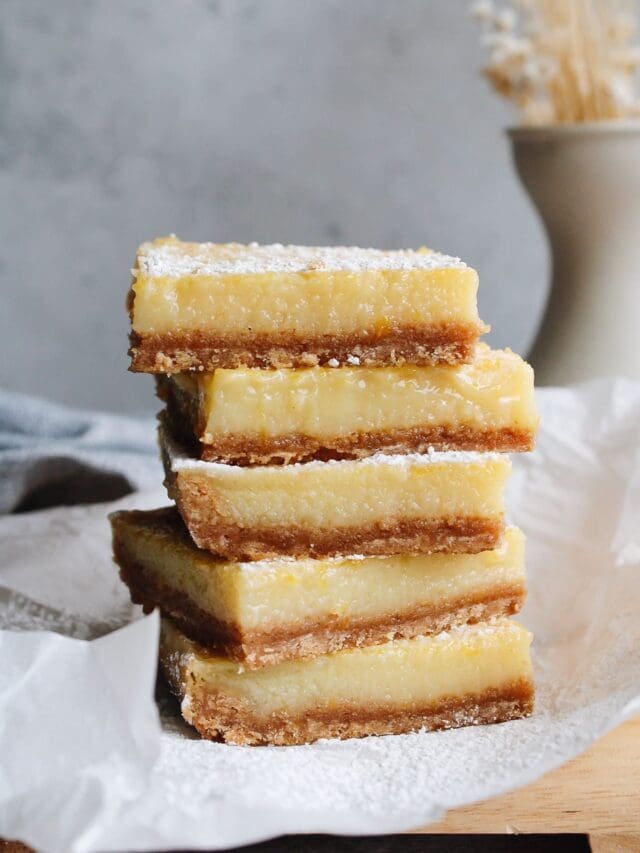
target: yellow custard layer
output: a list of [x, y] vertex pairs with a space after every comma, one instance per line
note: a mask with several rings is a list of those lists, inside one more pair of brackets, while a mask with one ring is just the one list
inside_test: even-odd
[[422, 367], [407, 365], [396, 367], [358, 367], [262, 370], [253, 368], [221, 369], [209, 374], [177, 374], [162, 379], [172, 387], [174, 397], [181, 401], [184, 416], [192, 419], [191, 427], [199, 441], [211, 445], [231, 439], [266, 440], [290, 435], [311, 437], [321, 444], [356, 434], [450, 426], [485, 433], [507, 429], [534, 435], [538, 422], [533, 389], [533, 371], [529, 365], [509, 350], [493, 351], [485, 345], [478, 345], [474, 362], [456, 367]]
[[173, 682], [182, 685], [183, 714], [189, 722], [191, 699], [209, 693], [255, 712], [256, 717], [265, 718], [272, 714], [298, 715], [305, 712], [338, 712], [342, 709], [407, 709], [424, 707], [470, 695], [479, 695], [533, 678], [530, 654], [531, 633], [517, 623], [502, 619], [456, 629], [428, 637], [396, 640], [381, 645], [347, 649], [310, 659], [288, 661], [258, 670], [250, 671], [224, 658], [208, 654], [178, 631], [170, 622], [163, 620], [160, 659]]
[[120, 512], [111, 516], [114, 538], [157, 588], [168, 588], [185, 596], [198, 608], [221, 622], [249, 631], [285, 630], [305, 622], [311, 625], [332, 619], [361, 621], [422, 611], [431, 607], [439, 612], [464, 600], [475, 601], [524, 590], [524, 535], [516, 528], [508, 528], [498, 549], [475, 554], [316, 559], [279, 559], [250, 562], [224, 561], [194, 546], [174, 508], [146, 512]]
[[372, 249], [197, 243], [188, 243], [171, 236], [142, 244], [138, 250], [130, 297], [132, 329], [140, 335], [160, 335], [169, 333], [201, 331], [222, 336], [295, 332], [296, 337], [341, 334], [366, 330], [379, 334], [395, 327], [419, 327], [451, 323], [476, 326], [479, 334], [485, 329], [478, 317], [476, 302], [478, 274], [459, 260], [424, 249], [387, 252]]
[[464, 517], [494, 519], [501, 522], [504, 510], [504, 488], [511, 469], [509, 458], [503, 454], [464, 452], [372, 456], [361, 460], [347, 460], [285, 465], [245, 467], [195, 460], [173, 439], [162, 424], [159, 435], [170, 495], [180, 505], [187, 493], [198, 502], [199, 514], [218, 518], [246, 530], [253, 528], [355, 528], [396, 519], [410, 521], [416, 519], [453, 519]]

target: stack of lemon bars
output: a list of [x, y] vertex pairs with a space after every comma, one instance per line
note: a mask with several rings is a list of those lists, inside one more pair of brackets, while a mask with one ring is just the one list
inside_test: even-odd
[[138, 251], [129, 300], [132, 370], [153, 373], [165, 408], [160, 416], [159, 439], [172, 506], [152, 511], [121, 511], [111, 516], [115, 558], [134, 601], [163, 614], [159, 664], [172, 691], [180, 698], [184, 718], [204, 736], [238, 744], [303, 744], [320, 738], [377, 735], [505, 721], [529, 714], [534, 706], [529, 631], [508, 618], [521, 608], [525, 595], [523, 534], [504, 523], [504, 489], [511, 468], [507, 452], [531, 450], [537, 426], [532, 369], [512, 351], [493, 351], [477, 340], [486, 329], [477, 316], [477, 273], [457, 259], [430, 251], [186, 243], [172, 237], [143, 244]]

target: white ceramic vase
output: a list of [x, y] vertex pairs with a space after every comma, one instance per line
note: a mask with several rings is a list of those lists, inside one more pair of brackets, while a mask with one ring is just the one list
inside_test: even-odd
[[640, 121], [552, 127], [520, 128], [509, 130], [515, 163], [520, 177], [540, 213], [550, 241], [553, 269], [552, 286], [542, 325], [530, 357], [539, 384], [562, 384], [600, 376], [624, 375], [640, 379]]

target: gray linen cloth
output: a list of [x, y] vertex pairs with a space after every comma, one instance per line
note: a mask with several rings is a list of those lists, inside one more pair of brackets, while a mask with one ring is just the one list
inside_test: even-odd
[[40, 508], [57, 504], [73, 504], [116, 499], [133, 490], [160, 486], [163, 477], [157, 453], [155, 420], [151, 417], [137, 418], [72, 409], [19, 393], [0, 390], [0, 514]]

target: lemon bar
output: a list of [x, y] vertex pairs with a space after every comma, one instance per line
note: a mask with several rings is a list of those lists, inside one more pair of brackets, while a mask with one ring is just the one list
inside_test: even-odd
[[382, 643], [394, 637], [408, 637], [441, 631], [456, 625], [514, 614], [521, 608], [525, 597], [524, 538], [518, 528], [509, 528], [499, 548], [474, 555], [431, 555], [260, 561], [246, 563], [224, 561], [194, 546], [174, 507], [151, 511], [122, 511], [111, 515], [114, 556], [134, 601], [149, 611], [158, 605], [189, 638], [253, 669], [288, 659], [326, 654], [344, 647]]
[[163, 620], [160, 649], [161, 667], [172, 691], [179, 697], [184, 718], [203, 736], [238, 744], [301, 744], [328, 737], [342, 738], [401, 733], [500, 722], [531, 714], [534, 694], [530, 653], [531, 634], [517, 623], [501, 620], [466, 626], [426, 637], [394, 640], [383, 644], [343, 650], [313, 658], [288, 661], [258, 670], [249, 670], [223, 657], [212, 654], [188, 639], [169, 620]]
[[509, 350], [493, 351], [481, 344], [472, 362], [458, 367], [393, 366], [263, 370], [254, 368], [221, 369], [211, 373], [188, 373], [157, 377], [158, 395], [166, 401], [172, 431], [196, 448], [201, 459], [249, 464], [264, 464], [320, 458], [362, 457], [380, 451], [391, 453], [425, 452], [428, 448], [510, 452], [532, 450], [538, 421], [534, 398], [533, 369], [518, 356]]
[[477, 337], [487, 330], [477, 314], [478, 274], [460, 260], [425, 249], [392, 251], [341, 247], [318, 248], [280, 245], [191, 243], [169, 237], [142, 244], [138, 249], [128, 304], [131, 321], [131, 368], [136, 371], [159, 373], [238, 367], [296, 367], [355, 360], [365, 364], [411, 363], [420, 364], [458, 363], [470, 359]]
[[504, 489], [511, 468], [507, 455], [491, 453], [459, 452], [395, 455], [378, 454], [359, 460], [336, 460], [266, 466], [245, 467], [195, 459], [173, 438], [161, 421], [159, 436], [169, 495], [176, 503], [195, 544], [229, 559], [256, 559], [281, 556], [304, 557], [409, 554], [432, 552], [478, 552], [496, 547], [503, 529]]

